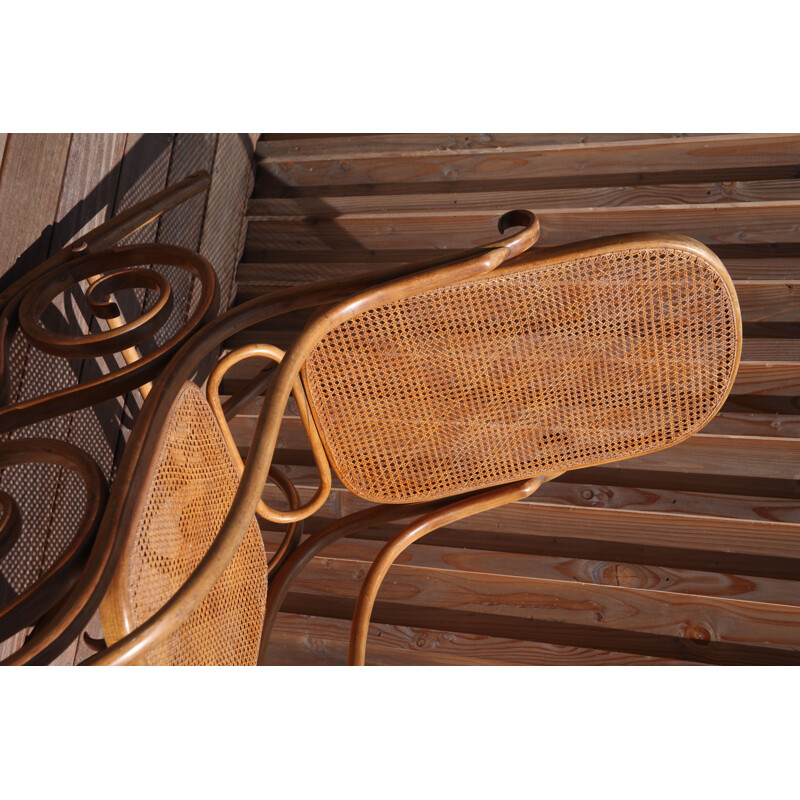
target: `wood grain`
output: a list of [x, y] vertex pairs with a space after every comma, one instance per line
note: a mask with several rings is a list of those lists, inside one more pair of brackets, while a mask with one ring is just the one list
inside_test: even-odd
[[0, 274], [4, 274], [25, 254], [18, 270], [32, 267], [47, 257], [51, 233], [50, 227], [55, 217], [71, 138], [70, 134], [10, 134], [7, 138], [0, 181], [0, 206], [4, 211], [0, 223]]
[[[690, 662], [671, 659], [536, 642], [532, 642], [475, 634], [455, 633], [416, 627], [373, 623], [370, 627], [370, 646], [367, 659], [367, 665], [397, 666], [528, 665], [651, 665], [689, 666]], [[346, 662], [348, 646], [349, 621], [296, 614], [280, 614], [274, 629], [268, 661], [270, 665], [338, 666]]]
[[375, 154], [432, 151], [469, 151], [488, 148], [501, 149], [512, 146], [540, 146], [655, 139], [689, 137], [703, 134], [668, 134], [596, 133], [588, 134], [504, 133], [500, 134], [478, 133], [391, 133], [389, 134], [262, 134], [256, 150], [257, 157], [265, 159], [300, 158], [335, 155], [341, 158], [350, 153], [371, 153]]
[[705, 183], [686, 183], [643, 185], [520, 189], [509, 191], [468, 191], [437, 193], [408, 193], [376, 195], [370, 194], [363, 195], [278, 197], [255, 197], [248, 204], [248, 217], [255, 221], [278, 217], [336, 218], [342, 215], [453, 212], [497, 213], [498, 209], [527, 208], [553, 209], [599, 207], [656, 206], [680, 204], [715, 204], [735, 202], [788, 200], [800, 198], [800, 180], [767, 180], [761, 181], [717, 181]]
[[[800, 242], [800, 200], [776, 200], [714, 204], [688, 204], [645, 206], [558, 208], [532, 207], [541, 224], [540, 246], [558, 245], [590, 238], [642, 231], [679, 232], [712, 246], [719, 243]], [[468, 249], [493, 239], [501, 212], [495, 210], [490, 212], [459, 211], [416, 213], [384, 213], [345, 214], [334, 217], [261, 217], [248, 223], [247, 250], [316, 251], [330, 249], [356, 254], [360, 251], [417, 249], [454, 250]]]
[[477, 148], [467, 153], [431, 153], [427, 151], [404, 151], [388, 156], [371, 153], [352, 153], [346, 159], [335, 154], [331, 158], [285, 159], [259, 158], [259, 167], [273, 175], [286, 186], [336, 186], [341, 184], [458, 182], [498, 179], [529, 179], [558, 177], [578, 173], [582, 176], [607, 175], [624, 176], [645, 171], [654, 174], [684, 169], [725, 171], [739, 167], [797, 166], [800, 162], [800, 136], [788, 134], [744, 134], [735, 135], [576, 144], [557, 144], [535, 147], [520, 145], [506, 147], [500, 152], [493, 148]]
[[[491, 531], [481, 540], [474, 536], [466, 537], [456, 527], [448, 536], [438, 536], [434, 543], [425, 538], [402, 553], [395, 563], [399, 565], [438, 569], [560, 581], [564, 580], [599, 585], [618, 586], [749, 600], [760, 602], [800, 606], [800, 595], [797, 581], [758, 575], [745, 575], [664, 565], [575, 557], [575, 548], [566, 547], [561, 555], [493, 550]], [[343, 539], [325, 550], [325, 557], [357, 560], [371, 564], [388, 537], [381, 536], [372, 541], [360, 533], [358, 539]], [[268, 554], [274, 553], [281, 542], [282, 533], [266, 531], [263, 535]], [[641, 560], [647, 551], [642, 551], [637, 554]], [[395, 532], [399, 531], [399, 526], [392, 526]]]
[[208, 194], [205, 219], [199, 253], [212, 262], [220, 282], [220, 308], [225, 309], [235, 295], [235, 267], [238, 262], [243, 244], [244, 226], [243, 220], [248, 196], [252, 186], [252, 141], [243, 134], [226, 134], [219, 134], [212, 176], [212, 184]]
[[[547, 622], [641, 632], [697, 642], [716, 642], [786, 650], [794, 663], [800, 663], [800, 607], [642, 589], [472, 572], [467, 574], [451, 570], [398, 566], [392, 568], [381, 592], [382, 599], [396, 603]], [[357, 593], [369, 563], [352, 559], [318, 558], [312, 561], [296, 581], [295, 591], [317, 596], [352, 597]]]
[[[766, 607], [793, 607], [798, 570], [797, 532], [800, 528], [800, 495], [795, 454], [800, 438], [800, 305], [794, 300], [800, 281], [800, 141], [797, 134], [658, 136], [495, 134], [347, 134], [296, 136], [285, 134], [263, 136], [257, 147], [258, 170], [243, 261], [238, 271], [240, 303], [279, 286], [357, 274], [380, 276], [381, 269], [434, 257], [493, 239], [497, 216], [513, 206], [535, 209], [542, 223], [541, 247], [602, 235], [650, 229], [681, 233], [705, 241], [720, 256], [734, 278], [746, 328], [743, 357], [730, 401], [701, 434], [661, 453], [568, 474], [542, 487], [529, 501], [487, 513], [425, 538], [401, 569], [419, 569], [406, 587], [414, 596], [378, 598], [375, 621], [387, 627], [409, 625], [459, 636], [508, 636], [504, 657], [525, 645], [606, 650], [643, 663], [648, 658], [715, 663], [796, 663], [797, 655], [781, 644], [728, 639], [709, 628], [710, 644], [688, 639], [679, 632], [677, 606], [651, 612], [674, 621], [672, 630], [657, 630], [642, 605], [628, 628], [609, 626], [605, 606], [603, 623], [584, 618], [573, 609], [556, 619], [539, 610], [510, 610], [513, 581], [550, 580], [573, 587], [555, 603], [579, 603], [573, 588], [623, 574], [629, 585], [598, 587], [700, 597], [696, 606], [704, 615], [706, 599], [746, 598], [749, 585]], [[333, 551], [331, 577], [341, 590], [324, 584], [325, 567], [288, 598], [287, 612], [319, 615], [320, 646], [289, 633], [301, 618], [286, 616], [286, 645], [301, 663], [335, 662], [334, 653], [344, 656], [346, 633], [330, 634], [323, 628], [352, 616], [356, 569], [364, 572], [379, 545], [400, 529], [383, 525]], [[280, 435], [278, 457], [306, 500], [318, 481], [304, 437], [291, 410]], [[289, 348], [308, 318], [303, 312], [234, 335], [230, 346], [262, 342]], [[365, 506], [335, 484], [331, 497], [307, 530]], [[399, 641], [391, 654], [373, 634], [370, 641], [378, 662], [428, 663], [428, 653], [411, 654]], [[483, 607], [452, 601], [474, 575], [486, 575], [478, 580]], [[256, 402], [235, 422], [237, 446], [246, 453]], [[228, 375], [222, 391], [232, 391], [261, 367], [250, 361]], [[425, 595], [425, 572], [441, 594]], [[456, 589], [447, 582], [459, 572], [466, 583]], [[543, 597], [544, 585], [537, 585], [531, 595]]]

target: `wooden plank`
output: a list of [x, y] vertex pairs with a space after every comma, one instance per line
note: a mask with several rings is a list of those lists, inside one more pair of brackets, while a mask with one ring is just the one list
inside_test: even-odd
[[776, 359], [765, 361], [741, 361], [731, 395], [766, 395], [795, 396], [800, 395], [800, 361], [790, 362], [782, 362]]
[[[49, 251], [53, 254], [84, 233], [105, 221], [115, 197], [120, 162], [126, 139], [125, 134], [74, 134], [71, 140]], [[37, 558], [39, 574], [50, 566], [69, 543], [78, 523], [84, 500], [84, 490], [80, 481], [71, 471], [31, 466], [26, 481], [20, 484], [15, 495], [27, 518], [37, 517], [47, 519], [26, 544], [27, 558]], [[118, 421], [104, 405], [43, 422], [25, 429], [22, 433], [70, 441], [92, 456], [107, 476], [111, 474]], [[97, 368], [95, 362], [61, 359], [30, 348], [20, 396], [36, 396], [74, 384]], [[77, 287], [67, 296], [59, 297], [48, 311], [48, 326], [53, 331], [76, 334], [87, 331], [90, 315], [81, 292]], [[72, 664], [76, 642], [54, 659], [54, 664]]]
[[[657, 510], [668, 514], [679, 513], [737, 519], [771, 520], [800, 524], [800, 494], [796, 482], [761, 478], [758, 484], [755, 479], [705, 476], [690, 474], [596, 469], [570, 472], [539, 490], [530, 502], [554, 502], [577, 507]], [[305, 502], [310, 500], [319, 482], [312, 466], [294, 466], [276, 461], [276, 465], [292, 479]], [[348, 494], [335, 479], [332, 494], [333, 502], [341, 503]], [[283, 502], [282, 496], [268, 488], [265, 495], [273, 502]]]
[[723, 262], [732, 278], [739, 281], [754, 280], [797, 281], [800, 277], [800, 259], [794, 258], [728, 258]]
[[4, 153], [7, 139], [8, 135], [7, 133], [0, 133], [0, 171], [1, 173]]
[[[714, 642], [784, 650], [793, 663], [800, 663], [800, 607], [606, 585], [601, 586], [568, 581], [515, 577], [408, 566], [393, 566], [379, 594], [383, 600], [405, 605], [541, 621], [551, 623], [605, 628], [615, 631], [630, 631], [706, 643]], [[296, 591], [319, 597], [356, 597], [369, 564], [358, 560], [321, 557], [312, 560], [295, 581]]]
[[[126, 147], [122, 162], [114, 211], [116, 215], [161, 190], [166, 186], [174, 139], [174, 135], [169, 133], [147, 134], [128, 133]], [[143, 290], [121, 293], [117, 301], [122, 313], [123, 318], [131, 320], [140, 316], [146, 296]], [[160, 220], [155, 220], [127, 237], [122, 244], [146, 243], [156, 240]], [[130, 416], [134, 417], [143, 400], [137, 390], [118, 400], [120, 408], [128, 407]], [[126, 428], [121, 428], [115, 458], [119, 460], [127, 433]], [[121, 355], [117, 354], [111, 358], [118, 367], [124, 365]]]
[[[0, 177], [0, 269], [5, 275], [7, 285], [46, 258], [52, 245], [53, 221], [57, 214], [71, 139], [70, 134], [13, 134], [8, 137]], [[14, 498], [20, 507], [23, 529], [19, 541], [2, 562], [3, 578], [19, 593], [32, 584], [39, 573], [47, 546], [43, 531], [49, 531], [53, 493], [59, 470], [56, 466], [26, 466], [3, 469], [0, 487]], [[42, 383], [54, 376], [40, 375], [28, 371], [28, 347], [16, 336], [11, 352], [13, 400], [36, 396]], [[25, 435], [25, 431], [18, 431], [14, 437]], [[42, 435], [37, 429], [31, 435]]]
[[235, 268], [240, 256], [244, 238], [244, 214], [252, 183], [252, 142], [246, 134], [219, 134], [210, 190], [208, 194], [205, 220], [199, 253], [209, 260], [216, 270], [220, 284], [220, 309], [225, 311], [235, 294]]
[[52, 229], [50, 228], [56, 213], [71, 138], [71, 134], [10, 134], [7, 139], [0, 182], [0, 208], [4, 209], [0, 223], [0, 274], [6, 274], [16, 263], [17, 267], [9, 277], [9, 282], [47, 257]]
[[[737, 517], [732, 507], [741, 499], [722, 495], [710, 497], [699, 491], [684, 493], [685, 503], [675, 502], [676, 496], [637, 489], [623, 490], [615, 486], [559, 481], [546, 484], [527, 502], [516, 503], [457, 523], [457, 531], [489, 532], [492, 536], [490, 548], [519, 552], [541, 552], [543, 541], [573, 539], [585, 546], [589, 543], [615, 543], [627, 548], [645, 547], [655, 551], [681, 550], [683, 561], [670, 563], [698, 569], [702, 561], [688, 562], [686, 554], [693, 551], [703, 557], [713, 554], [739, 554], [751, 559], [758, 557], [789, 560], [794, 562], [781, 577], [796, 576], [800, 547], [800, 526], [797, 521], [797, 500], [792, 521], [781, 521], [780, 515], [772, 515], [763, 508], [755, 508], [749, 516]], [[335, 490], [319, 514], [318, 520], [330, 520], [370, 507], [370, 503], [342, 490]], [[275, 500], [277, 492], [269, 489], [264, 496]], [[480, 535], [468, 545], [477, 547], [482, 540]], [[314, 530], [317, 522], [307, 522], [308, 531]], [[791, 504], [787, 504], [785, 520], [790, 517]], [[435, 542], [435, 533], [426, 539]], [[751, 571], [752, 566], [740, 570]]]
[[401, 153], [429, 151], [466, 152], [485, 148], [501, 149], [513, 146], [540, 146], [690, 137], [708, 134], [620, 133], [563, 133], [559, 134], [511, 133], [490, 134], [486, 133], [395, 133], [383, 134], [263, 134], [255, 154], [261, 159], [305, 158], [323, 156], [345, 157], [349, 153], [368, 153], [385, 156]]
[[728, 412], [724, 411], [717, 414], [711, 422], [703, 429], [703, 433], [709, 433], [727, 435], [745, 435], [787, 437], [800, 439], [800, 415], [771, 413]]
[[[734, 519], [698, 514], [674, 514], [655, 511], [604, 507], [599, 503], [595, 506], [571, 506], [540, 500], [516, 503], [491, 511], [491, 515], [478, 515], [459, 522], [455, 527], [460, 531], [480, 531], [491, 530], [497, 538], [492, 547], [500, 547], [501, 537], [509, 536], [502, 548], [520, 552], [531, 552], [531, 546], [525, 544], [526, 537], [568, 539], [584, 542], [614, 542], [628, 546], [644, 546], [656, 549], [673, 549], [706, 553], [734, 553], [751, 557], [771, 557], [796, 561], [800, 558], [800, 525], [782, 522]], [[341, 498], [343, 513], [349, 513], [369, 506], [367, 502], [353, 496]]]
[[499, 215], [513, 208], [548, 209], [602, 207], [654, 206], [678, 204], [715, 204], [735, 202], [787, 200], [800, 198], [800, 180], [770, 180], [766, 181], [733, 181], [645, 185], [545, 188], [532, 190], [518, 189], [511, 191], [473, 191], [434, 193], [415, 193], [351, 195], [314, 197], [253, 197], [248, 206], [248, 217], [255, 221], [277, 217], [294, 217], [335, 218], [342, 215], [450, 212], [476, 212]]
[[[156, 238], [158, 242], [176, 245], [197, 252], [200, 246], [208, 196], [208, 192], [204, 192], [163, 215], [160, 221]], [[166, 185], [174, 185], [199, 170], [212, 171], [218, 138], [216, 134], [183, 134], [175, 134]], [[184, 270], [173, 267], [160, 267], [168, 279], [177, 302], [176, 307], [167, 323], [156, 335], [155, 342], [162, 344], [182, 328], [196, 304], [198, 291], [196, 279]]]
[[793, 281], [767, 280], [736, 281], [736, 290], [740, 305], [743, 320], [750, 322], [755, 321], [788, 321], [795, 322], [800, 320], [800, 283]]
[[[537, 578], [549, 580], [569, 580], [588, 584], [631, 587], [669, 592], [741, 599], [759, 602], [800, 606], [800, 593], [797, 581], [756, 575], [728, 574], [717, 566], [716, 571], [653, 564], [646, 561], [647, 551], [630, 551], [638, 559], [634, 562], [596, 559], [595, 554], [585, 555], [576, 546], [555, 554], [521, 553], [507, 550], [499, 551], [492, 549], [492, 531], [486, 531], [481, 549], [477, 549], [473, 535], [466, 544], [456, 529], [448, 536], [441, 536], [433, 543], [426, 539], [404, 551], [397, 560], [398, 565], [525, 578]], [[344, 539], [324, 549], [324, 557], [357, 560], [372, 564], [385, 543], [385, 538], [367, 539], [361, 535], [356, 539]], [[268, 558], [275, 552], [283, 537], [283, 533], [263, 532]], [[400, 532], [400, 526], [390, 526], [385, 537]]]
[[[783, 648], [771, 648], [706, 641], [696, 641], [687, 637], [682, 638], [637, 631], [550, 621], [532, 616], [512, 616], [480, 611], [469, 612], [451, 608], [426, 607], [408, 603], [378, 599], [372, 615], [372, 622], [420, 627], [470, 634], [486, 635], [584, 648], [589, 647], [596, 649], [714, 664], [797, 664], [797, 653]], [[283, 607], [284, 612], [324, 616], [352, 620], [355, 602], [352, 598], [295, 592], [289, 594]]]
[[[471, 665], [497, 666], [502, 665], [690, 665], [690, 662], [643, 655], [638, 655], [472, 634], [437, 631], [425, 628], [372, 623], [369, 628], [370, 645], [365, 662], [369, 665], [399, 666], [404, 665], [448, 666]], [[298, 614], [280, 613], [276, 621], [269, 646], [267, 663], [271, 665], [304, 665], [330, 666], [346, 664], [350, 626], [349, 621]]]
[[408, 151], [389, 157], [372, 153], [352, 153], [346, 158], [270, 159], [259, 158], [259, 167], [287, 186], [325, 186], [397, 182], [420, 184], [445, 181], [462, 183], [469, 181], [539, 179], [578, 174], [582, 176], [613, 175], [621, 177], [635, 173], [655, 174], [686, 169], [688, 163], [693, 170], [716, 170], [721, 181], [725, 179], [727, 170], [745, 167], [795, 166], [800, 164], [800, 137], [793, 134], [744, 134], [641, 141], [603, 142], [584, 144], [559, 144], [535, 147], [523, 145], [508, 147], [499, 152], [492, 148], [479, 148], [467, 153], [431, 153], [427, 151]]
[[[800, 242], [800, 200], [776, 200], [740, 203], [568, 208], [534, 208], [541, 226], [540, 242], [542, 246], [558, 245], [598, 237], [642, 231], [684, 234], [710, 245], [729, 242]], [[495, 210], [488, 213], [465, 211], [419, 213], [349, 214], [334, 217], [264, 217], [250, 221], [247, 234], [247, 250], [273, 249], [290, 252], [315, 251], [330, 249], [351, 252], [378, 250], [416, 250], [420, 248], [457, 251], [489, 243], [498, 238], [497, 221], [501, 215]]]
[[[121, 170], [117, 195], [114, 208], [115, 215], [165, 188], [174, 138], [174, 134], [142, 134], [128, 133]], [[159, 222], [155, 221], [128, 236], [123, 244], [155, 241]]]

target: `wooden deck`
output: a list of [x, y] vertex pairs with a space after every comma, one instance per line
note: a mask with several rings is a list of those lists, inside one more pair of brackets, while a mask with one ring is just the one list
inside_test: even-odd
[[[4, 287], [82, 234], [121, 211], [198, 170], [207, 169], [212, 176], [210, 190], [129, 237], [126, 243], [156, 241], [184, 246], [202, 253], [213, 265], [220, 281], [222, 309], [229, 305], [243, 240], [243, 215], [253, 179], [252, 160], [254, 136], [246, 134], [0, 134], [0, 279]], [[21, 507], [24, 528], [20, 540], [0, 564], [0, 599], [5, 590], [19, 591], [48, 566], [70, 538], [76, 521], [73, 477], [57, 468], [29, 466], [4, 470], [0, 487], [9, 490]], [[119, 399], [17, 431], [12, 436], [44, 436], [71, 441], [91, 454], [110, 478], [141, 399], [138, 391], [124, 400]], [[91, 370], [115, 368], [113, 363], [69, 362], [24, 348], [13, 351], [17, 397], [35, 396], [76, 383]], [[78, 302], [52, 310], [48, 323], [52, 329], [73, 333], [86, 330], [87, 321]], [[174, 331], [190, 311], [191, 285], [173, 274], [173, 290], [180, 299], [165, 329]], [[54, 663], [71, 664], [85, 657], [88, 650], [77, 641]], [[23, 633], [0, 645], [0, 660], [19, 646]], [[131, 320], [144, 299], [128, 297], [124, 309]], [[96, 619], [88, 628], [93, 636], [101, 635]]]
[[[536, 211], [542, 224], [541, 247], [603, 235], [648, 230], [687, 234], [709, 245], [725, 262], [735, 281], [743, 313], [745, 336], [743, 359], [731, 398], [704, 432], [666, 451], [612, 465], [568, 473], [527, 501], [481, 515], [431, 535], [409, 549], [391, 572], [375, 606], [368, 664], [800, 664], [800, 296], [800, 135], [585, 135], [389, 134], [385, 135], [263, 135], [257, 146], [257, 172], [239, 278], [238, 303], [278, 285], [367, 271], [493, 241], [498, 214], [520, 206]], [[359, 585], [380, 545], [399, 528], [387, 525], [339, 543], [305, 569], [280, 615], [272, 650], [274, 664], [341, 664], [345, 661], [348, 626]], [[313, 464], [297, 415], [287, 414], [277, 460], [309, 496], [316, 480]], [[259, 340], [287, 347], [308, 317], [300, 313], [233, 338], [231, 346]], [[321, 515], [307, 524], [307, 531], [364, 505], [337, 484]], [[236, 419], [236, 441], [246, 451], [258, 406]], [[246, 364], [226, 382], [229, 389], [258, 368]], [[264, 531], [268, 547], [278, 542], [278, 533]]]

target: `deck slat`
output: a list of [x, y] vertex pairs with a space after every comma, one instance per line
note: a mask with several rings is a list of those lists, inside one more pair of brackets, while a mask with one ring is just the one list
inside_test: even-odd
[[336, 153], [331, 158], [285, 159], [259, 158], [259, 167], [270, 172], [286, 186], [335, 186], [345, 184], [375, 184], [398, 182], [418, 184], [445, 181], [464, 183], [477, 180], [554, 178], [566, 175], [573, 176], [613, 175], [623, 177], [632, 173], [659, 174], [683, 169], [724, 171], [744, 167], [796, 166], [800, 164], [800, 137], [792, 134], [701, 136], [682, 139], [664, 139], [533, 146], [517, 145], [507, 147], [501, 152], [489, 147], [465, 153], [432, 153], [426, 150], [410, 150], [385, 154], [353, 153], [346, 158]]
[[[256, 189], [248, 209], [250, 224], [239, 276], [241, 302], [279, 286], [355, 274], [379, 276], [384, 268], [434, 258], [497, 239], [496, 219], [511, 207], [531, 207], [542, 222], [540, 249], [598, 236], [647, 230], [688, 235], [709, 245], [728, 267], [739, 295], [745, 334], [742, 360], [730, 400], [704, 431], [668, 450], [617, 463], [570, 472], [543, 486], [529, 501], [486, 513], [430, 535], [412, 549], [375, 607], [374, 628], [394, 638], [371, 637], [376, 663], [469, 663], [467, 646], [445, 657], [424, 646], [415, 651], [391, 630], [403, 625], [459, 637], [494, 637], [505, 656], [526, 652], [531, 663], [579, 663], [585, 649], [592, 664], [611, 658], [713, 663], [799, 663], [797, 582], [800, 577], [800, 490], [797, 454], [800, 441], [800, 304], [794, 298], [800, 284], [800, 135], [593, 136], [556, 135], [346, 134], [319, 136], [273, 135], [259, 141]], [[316, 560], [287, 599], [280, 636], [285, 663], [343, 663], [356, 588], [380, 544], [401, 528], [389, 525], [365, 531]], [[294, 409], [284, 421], [276, 456], [307, 500], [319, 480]], [[290, 348], [309, 315], [298, 311], [234, 336], [229, 346], [263, 341]], [[336, 478], [332, 495], [306, 531], [367, 505], [344, 490]], [[246, 451], [258, 402], [233, 423], [238, 445]], [[261, 366], [255, 361], [237, 366], [224, 381], [223, 391], [232, 391]], [[471, 663], [492, 657], [487, 643]], [[316, 645], [299, 632], [318, 630]], [[543, 662], [529, 649], [547, 648]]]

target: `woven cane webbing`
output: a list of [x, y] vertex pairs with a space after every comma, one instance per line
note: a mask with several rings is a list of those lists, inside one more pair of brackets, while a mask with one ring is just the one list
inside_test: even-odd
[[347, 487], [364, 499], [394, 503], [426, 500], [570, 468], [594, 465], [658, 450], [688, 436], [710, 420], [729, 389], [738, 358], [738, 306], [719, 271], [696, 253], [679, 248], [638, 248], [629, 244], [610, 252], [514, 269], [394, 302], [350, 319], [329, 333], [308, 357], [303, 372], [309, 401], [333, 467]]
[[[171, 598], [199, 564], [224, 520], [240, 481], [213, 415], [201, 391], [192, 384], [186, 384], [174, 403], [159, 459], [153, 473], [129, 556], [129, 596], [132, 620], [135, 627], [147, 620]], [[255, 517], [236, 555], [204, 602], [171, 638], [149, 654], [147, 663], [181, 665], [239, 665], [256, 663], [266, 602], [267, 584], [267, 562], [259, 528]]]

